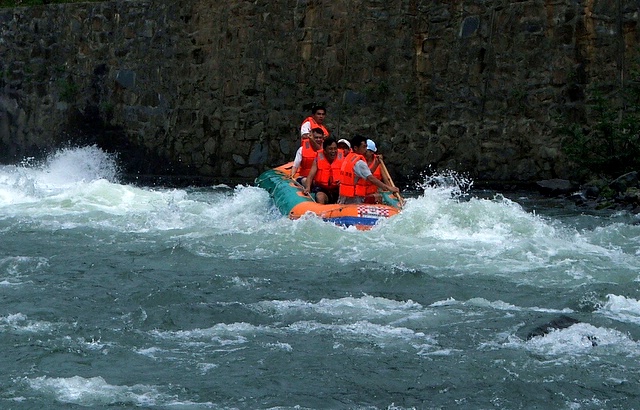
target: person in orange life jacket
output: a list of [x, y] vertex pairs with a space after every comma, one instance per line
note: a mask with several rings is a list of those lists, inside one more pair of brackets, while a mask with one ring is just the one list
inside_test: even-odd
[[398, 188], [384, 183], [374, 176], [368, 166], [364, 157], [367, 147], [366, 138], [360, 135], [356, 135], [351, 141], [352, 152], [344, 159], [341, 169], [338, 204], [356, 204], [363, 203], [366, 196], [367, 185], [372, 184], [384, 190], [390, 191], [395, 193], [400, 192]]
[[[390, 185], [390, 182], [383, 176], [380, 164], [379, 158], [382, 159], [381, 155], [376, 154], [377, 150], [375, 142], [370, 139], [366, 139], [367, 149], [364, 155], [368, 166], [374, 176], [385, 184]], [[367, 203], [381, 203], [381, 196], [378, 192], [378, 187], [372, 184], [369, 184], [366, 189], [366, 196], [364, 202]]]
[[[297, 181], [304, 186], [306, 178], [317, 155], [317, 153], [309, 143], [310, 139], [306, 139], [304, 144], [297, 150], [292, 169], [289, 176], [293, 179], [297, 172], [298, 176]], [[321, 147], [325, 136], [320, 128], [314, 128], [312, 132], [313, 136], [313, 139], [317, 145]]]
[[312, 109], [312, 115], [306, 118], [303, 122], [301, 126], [300, 132], [301, 136], [301, 145], [305, 144], [303, 143], [308, 139], [315, 151], [322, 149], [321, 145], [316, 145], [312, 135], [312, 130], [319, 127], [322, 131], [325, 137], [329, 137], [329, 132], [323, 124], [326, 116], [326, 110], [324, 106], [320, 105], [314, 105]]
[[345, 158], [351, 150], [351, 146], [349, 141], [345, 139], [339, 139], [338, 142], [338, 149], [342, 151], [344, 156]]
[[313, 164], [306, 180], [304, 192], [308, 195], [310, 191], [316, 194], [316, 203], [325, 204], [336, 203], [338, 197], [340, 172], [342, 163], [344, 159], [343, 153], [338, 148], [337, 143], [334, 138], [329, 137], [323, 141], [323, 150], [319, 151], [316, 159]]

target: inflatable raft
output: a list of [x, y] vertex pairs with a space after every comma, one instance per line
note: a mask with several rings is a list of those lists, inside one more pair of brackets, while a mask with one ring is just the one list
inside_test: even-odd
[[306, 195], [301, 185], [289, 177], [293, 162], [291, 162], [264, 172], [256, 180], [256, 185], [268, 191], [276, 206], [283, 215], [293, 219], [297, 219], [308, 213], [314, 214], [326, 221], [345, 227], [353, 226], [360, 230], [367, 230], [372, 228], [379, 220], [393, 216], [400, 212], [401, 204], [390, 192], [381, 192], [383, 204], [351, 204], [347, 205], [335, 204], [317, 204], [313, 195]]

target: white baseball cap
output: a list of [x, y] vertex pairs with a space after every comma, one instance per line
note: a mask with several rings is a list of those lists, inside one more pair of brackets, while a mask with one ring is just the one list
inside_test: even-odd
[[366, 144], [367, 142], [367, 150], [372, 150], [370, 151], [376, 152], [377, 150], [375, 142], [370, 139], [367, 139]]
[[349, 141], [345, 139], [340, 139], [336, 142], [339, 144], [342, 143], [346, 144], [350, 149], [351, 147], [351, 145]]

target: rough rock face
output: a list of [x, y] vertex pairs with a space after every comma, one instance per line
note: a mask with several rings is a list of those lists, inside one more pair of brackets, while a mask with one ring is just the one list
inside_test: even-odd
[[593, 209], [627, 210], [635, 214], [640, 213], [640, 183], [638, 171], [632, 171], [616, 178], [610, 181], [601, 179], [590, 181], [582, 186], [580, 190], [572, 194], [570, 197], [577, 205]]
[[563, 158], [557, 121], [586, 119], [584, 103], [591, 86], [607, 84], [612, 96], [625, 85], [625, 71], [638, 54], [638, 3], [630, 0], [430, 1], [408, 0], [275, 0], [270, 2], [174, 0], [121, 1], [0, 9], [0, 162], [15, 162], [65, 144], [95, 144], [116, 152], [129, 172], [183, 175], [228, 180], [250, 180], [267, 167], [292, 159], [299, 143], [297, 130], [312, 101], [326, 102], [328, 113], [327, 124], [334, 135], [347, 138], [361, 132], [375, 140], [395, 179], [402, 184], [429, 168], [463, 171], [476, 180], [522, 182], [573, 177], [573, 167]]

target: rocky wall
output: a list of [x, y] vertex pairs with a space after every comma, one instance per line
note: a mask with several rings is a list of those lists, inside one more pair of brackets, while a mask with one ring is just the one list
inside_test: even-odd
[[480, 1], [372, 0], [176, 1], [119, 1], [0, 9], [0, 162], [13, 163], [70, 144], [95, 144], [116, 153], [128, 173], [185, 176], [196, 180], [250, 181], [267, 167], [292, 159], [299, 144], [298, 128], [313, 102], [326, 102], [328, 127], [334, 136], [348, 137], [361, 132], [375, 140], [397, 182], [410, 182], [427, 170], [453, 169], [480, 181], [523, 182], [552, 178], [572, 178], [576, 170], [563, 157], [558, 127], [565, 121], [587, 121], [585, 102], [591, 88], [605, 89], [609, 98], [616, 99], [638, 54], [638, 2], [627, 0], [572, 0]]

